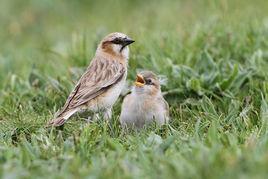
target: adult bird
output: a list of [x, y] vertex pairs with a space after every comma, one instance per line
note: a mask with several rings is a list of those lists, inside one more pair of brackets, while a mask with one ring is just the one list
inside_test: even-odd
[[81, 77], [70, 94], [65, 104], [61, 110], [56, 114], [54, 119], [49, 122], [48, 125], [53, 126], [60, 126], [64, 124], [71, 116], [77, 112], [88, 110], [95, 112], [99, 112], [103, 113], [104, 119], [110, 119], [112, 114], [111, 110], [114, 103], [115, 103], [119, 96], [126, 80], [128, 64], [129, 52], [129, 47], [127, 47], [135, 41], [133, 40], [123, 33], [116, 32], [108, 35], [101, 41], [97, 48], [95, 55], [90, 64], [85, 72]]

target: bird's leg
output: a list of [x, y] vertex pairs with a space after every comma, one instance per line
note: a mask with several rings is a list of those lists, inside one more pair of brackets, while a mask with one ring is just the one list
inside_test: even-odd
[[88, 118], [84, 120], [87, 122], [88, 123], [89, 123], [93, 121], [93, 117], [92, 116], [88, 116]]
[[108, 120], [111, 119], [112, 115], [112, 113], [111, 108], [108, 108], [103, 111], [100, 111], [101, 115], [98, 113], [94, 113], [93, 116], [89, 116], [87, 120], [85, 121], [90, 122], [96, 121], [102, 118], [102, 116], [104, 120]]
[[109, 108], [105, 109], [105, 111], [103, 112], [103, 116], [104, 120], [110, 120], [112, 117], [112, 112], [111, 108]]
[[112, 117], [112, 109], [110, 108], [106, 108], [103, 113], [103, 117], [105, 124], [106, 125], [110, 127], [108, 128], [110, 128], [112, 132], [114, 132], [113, 129], [112, 119], [111, 121]]
[[96, 121], [100, 119], [100, 117], [98, 113], [94, 113], [93, 117], [93, 121]]
[[88, 116], [87, 120], [86, 118], [85, 121], [89, 123], [96, 121], [100, 119], [100, 117], [98, 113], [93, 114], [92, 116]]
[[96, 121], [100, 119], [100, 117], [98, 113], [94, 113], [93, 115], [88, 116], [88, 118], [84, 120], [87, 120], [85, 121], [89, 123], [95, 121]]

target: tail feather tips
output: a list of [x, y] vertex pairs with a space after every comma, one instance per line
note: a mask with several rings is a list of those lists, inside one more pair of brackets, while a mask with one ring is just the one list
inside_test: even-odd
[[50, 121], [47, 125], [47, 126], [51, 126], [55, 127], [62, 126], [65, 122], [67, 120], [62, 117], [57, 117], [59, 118], [56, 118]]

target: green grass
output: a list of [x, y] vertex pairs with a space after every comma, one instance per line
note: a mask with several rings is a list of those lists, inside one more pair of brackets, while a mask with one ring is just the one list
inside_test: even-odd
[[[0, 7], [0, 161], [0, 178], [153, 178], [267, 178], [268, 150], [268, 1], [264, 0], [218, 0], [145, 1], [140, 0], [130, 1], [117, 0], [105, 1], [65, 1], [39, 0], [33, 1], [3, 0]], [[120, 128], [118, 120], [122, 96], [113, 108], [113, 118], [111, 122], [99, 121], [88, 124], [83, 120], [87, 115], [76, 115], [67, 123], [62, 131], [48, 131], [44, 126], [64, 103], [75, 82], [89, 63], [101, 38], [113, 31], [124, 32], [137, 41], [131, 47], [128, 78], [131, 85], [137, 71], [143, 69], [151, 70], [168, 80], [161, 88], [170, 105], [171, 123], [161, 127], [152, 125], [141, 131], [125, 131]]]

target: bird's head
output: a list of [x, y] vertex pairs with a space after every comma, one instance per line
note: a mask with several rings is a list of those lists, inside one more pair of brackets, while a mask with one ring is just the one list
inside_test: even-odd
[[144, 94], [148, 95], [153, 96], [160, 94], [161, 94], [161, 88], [159, 80], [155, 74], [153, 72], [149, 71], [145, 71], [138, 74], [137, 74], [134, 88], [133, 89], [136, 94]]
[[118, 57], [122, 57], [126, 59], [128, 59], [129, 55], [129, 50], [128, 45], [132, 44], [134, 41], [126, 35], [122, 33], [116, 32], [108, 35], [102, 40], [98, 47], [98, 50], [96, 51], [107, 53], [110, 55], [112, 55]]

